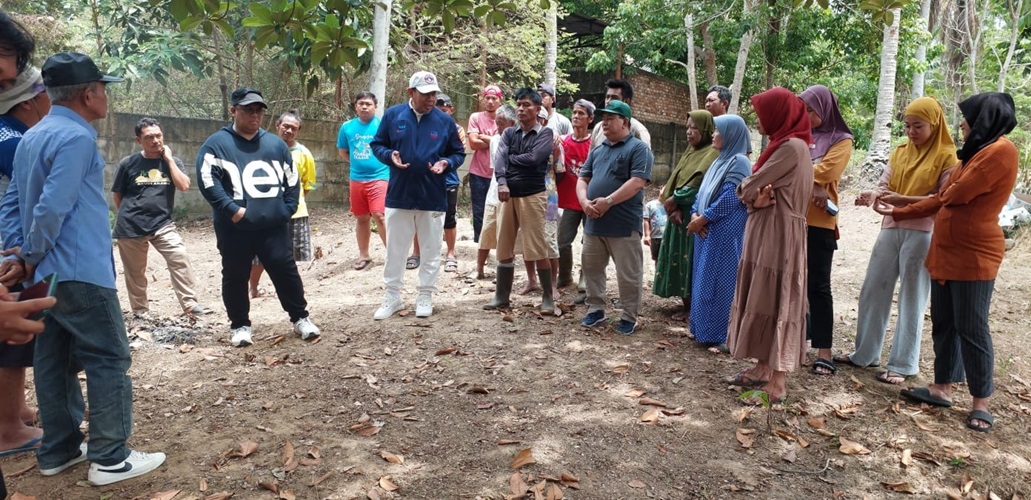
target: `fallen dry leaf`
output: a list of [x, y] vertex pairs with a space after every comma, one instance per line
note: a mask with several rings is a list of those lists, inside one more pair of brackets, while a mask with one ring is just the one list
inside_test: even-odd
[[471, 386], [467, 391], [468, 394], [489, 394], [489, 390], [487, 388], [479, 386]]
[[787, 431], [779, 429], [777, 429], [772, 432], [776, 435], [787, 441], [792, 442], [799, 440], [795, 435]]
[[862, 445], [843, 437], [839, 437], [840, 443], [839, 451], [844, 454], [850, 455], [861, 454], [869, 454], [872, 452]]
[[181, 492], [181, 490], [171, 490], [167, 491], [156, 493], [150, 496], [150, 500], [171, 500]]
[[208, 496], [203, 499], [206, 500], [227, 500], [235, 495], [233, 492], [222, 491]]
[[669, 406], [669, 405], [663, 402], [650, 398], [644, 397], [639, 400], [639, 405], [648, 405], [660, 407], [665, 408]]
[[397, 485], [393, 483], [390, 476], [384, 476], [379, 479], [379, 486], [387, 491], [394, 491], [398, 489]]
[[751, 406], [745, 406], [740, 408], [734, 412], [734, 418], [737, 423], [741, 423], [751, 415], [755, 408]]
[[912, 457], [927, 461], [936, 465], [937, 466], [942, 466], [941, 462], [939, 461], [930, 453], [917, 451], [918, 452], [912, 452]]
[[15, 492], [10, 498], [12, 500], [36, 500], [36, 496], [30, 496], [23, 494], [19, 492]]
[[854, 385], [854, 389], [857, 390], [862, 389], [865, 385], [854, 376], [856, 375], [850, 375], [850, 379], [853, 383]]
[[630, 487], [639, 489], [647, 487], [647, 485], [643, 482], [639, 480], [635, 479], [636, 480], [631, 480], [628, 484]]
[[245, 441], [240, 443], [239, 448], [229, 456], [237, 458], [244, 458], [254, 453], [258, 450], [259, 445], [255, 442], [251, 441]]
[[571, 473], [566, 471], [563, 471], [560, 476], [560, 481], [563, 485], [573, 489], [580, 489], [579, 479]]
[[279, 499], [282, 500], [296, 500], [296, 496], [292, 490], [285, 490], [279, 493]]
[[640, 418], [641, 421], [647, 423], [657, 423], [659, 419], [660, 411], [658, 408], [649, 408]]
[[908, 449], [903, 450], [900, 461], [901, 465], [905, 467], [910, 467], [912, 464], [912, 450], [907, 448]]
[[403, 455], [396, 455], [387, 451], [382, 451], [380, 454], [383, 459], [390, 463], [395, 464], [404, 464], [404, 459]]
[[634, 398], [638, 398], [642, 396], [647, 393], [647, 390], [636, 388], [628, 391], [624, 394], [625, 397]]
[[311, 447], [310, 447], [307, 453], [309, 457], [316, 459], [320, 459], [320, 451], [318, 447], [317, 446], [313, 446]]
[[455, 353], [459, 350], [458, 349], [454, 347], [449, 347], [451, 348], [444, 348], [437, 351], [436, 351], [435, 355], [437, 356], [441, 356]]
[[208, 486], [207, 482], [205, 478], [201, 478], [199, 481], [198, 487], [199, 491], [203, 492], [207, 492]]
[[686, 413], [686, 409], [682, 407], [680, 407], [673, 409], [665, 408], [661, 410], [661, 413], [668, 416], [675, 416], [682, 415]]
[[826, 428], [825, 421], [824, 417], [811, 417], [807, 419], [808, 424], [812, 427], [817, 430]]
[[498, 440], [497, 444], [500, 446], [507, 445], [518, 444], [522, 442], [518, 440], [514, 440], [503, 439], [499, 440]]
[[314, 479], [313, 480], [310, 484], [310, 486], [316, 486], [332, 476], [333, 472], [331, 471], [324, 474], [324, 475]]
[[630, 365], [627, 363], [624, 363], [613, 366], [609, 371], [616, 374], [626, 374], [630, 369]]
[[781, 458], [785, 461], [790, 463], [794, 463], [797, 459], [797, 453], [793, 448], [784, 453]]
[[510, 467], [514, 469], [519, 469], [527, 465], [536, 463], [532, 453], [532, 448], [525, 448], [517, 453]]
[[553, 483], [549, 483], [545, 491], [545, 500], [561, 500], [564, 498], [563, 493], [560, 487]]
[[291, 442], [287, 440], [284, 445], [281, 457], [281, 460], [284, 465], [292, 461], [295, 457], [295, 450]]
[[529, 488], [529, 487], [523, 478], [523, 475], [519, 472], [515, 472], [510, 478], [509, 484], [512, 494], [519, 498], [523, 497]]
[[937, 428], [933, 426], [924, 418], [919, 418], [916, 414], [911, 417], [916, 426], [922, 430], [930, 432], [936, 432]]
[[278, 482], [276, 481], [259, 481], [259, 486], [264, 489], [279, 494]]
[[891, 491], [895, 492], [913, 494], [917, 493], [916, 487], [907, 482], [893, 482], [895, 483], [882, 482], [881, 484], [886, 488]]
[[961, 492], [965, 494], [969, 494], [972, 488], [974, 481], [972, 477], [968, 474], [964, 474], [961, 480], [960, 488]]
[[754, 438], [751, 436], [756, 432], [752, 429], [742, 429], [738, 428], [736, 432], [736, 437], [739, 442], [743, 448], [751, 448], [754, 443]]

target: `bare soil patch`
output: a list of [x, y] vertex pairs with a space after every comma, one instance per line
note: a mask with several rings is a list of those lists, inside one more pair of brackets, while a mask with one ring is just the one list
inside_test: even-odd
[[[984, 435], [963, 426], [971, 399], [960, 386], [953, 410], [926, 409], [899, 399], [898, 388], [875, 381], [877, 371], [839, 367], [836, 377], [816, 376], [804, 369], [789, 376], [787, 405], [747, 410], [723, 379], [748, 365], [698, 348], [686, 337], [687, 325], [668, 319], [679, 303], [646, 295], [642, 327], [631, 338], [616, 334], [611, 325], [591, 331], [578, 326], [585, 307], [570, 305], [574, 291], [561, 297], [571, 310], [557, 319], [536, 314], [539, 296], [514, 297], [515, 310], [505, 314], [480, 310], [493, 294], [493, 283], [473, 279], [475, 251], [467, 218], [460, 223], [459, 273], [441, 273], [432, 318], [414, 318], [415, 271], [406, 272], [408, 316], [375, 323], [371, 317], [382, 296], [382, 247], [374, 237], [374, 265], [355, 272], [354, 220], [341, 209], [312, 211], [313, 244], [321, 248], [321, 259], [300, 266], [312, 315], [324, 335], [315, 343], [298, 339], [273, 295], [253, 300], [254, 347], [232, 349], [220, 296], [220, 265], [210, 221], [188, 222], [181, 231], [190, 249], [203, 301], [218, 311], [197, 321], [180, 316], [162, 260], [152, 252], [150, 266], [153, 319], [126, 319], [134, 349], [135, 431], [131, 445], [144, 451], [166, 451], [169, 462], [153, 474], [104, 488], [85, 487], [85, 464], [51, 478], [42, 478], [29, 454], [1, 461], [10, 490], [42, 499], [149, 498], [248, 498], [596, 498], [894, 498], [909, 494], [924, 498], [1028, 497], [1031, 493], [1031, 370], [1027, 335], [1031, 321], [1031, 257], [1026, 240], [1008, 253], [997, 283], [991, 318], [996, 352], [995, 430]], [[880, 221], [876, 213], [843, 201], [839, 250], [835, 258], [836, 351], [847, 351], [854, 339], [857, 298]], [[932, 359], [928, 318], [921, 375], [910, 382], [917, 387], [931, 380]]]

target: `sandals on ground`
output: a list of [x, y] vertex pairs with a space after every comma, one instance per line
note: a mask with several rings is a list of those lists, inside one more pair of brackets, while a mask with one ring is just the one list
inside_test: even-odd
[[410, 270], [417, 269], [420, 265], [420, 256], [416, 255], [411, 255], [406, 261], [406, 269]]
[[833, 361], [827, 360], [823, 358], [818, 358], [813, 364], [810, 370], [810, 372], [816, 375], [829, 376], [836, 374], [837, 368]]
[[449, 258], [445, 260], [444, 272], [458, 272], [458, 263], [456, 259], [452, 258]]
[[832, 361], [835, 363], [839, 363], [859, 368], [864, 368], [879, 367], [880, 365], [876, 363], [868, 365], [860, 365], [853, 362], [849, 355], [845, 354], [841, 354], [832, 356]]
[[[973, 410], [967, 418], [966, 423], [967, 427], [978, 432], [989, 432], [992, 428], [994, 424], [994, 419], [992, 415], [986, 411], [982, 410]], [[985, 426], [974, 425], [975, 420], [979, 420], [988, 425]]]
[[879, 373], [875, 377], [877, 381], [887, 384], [897, 385], [901, 385], [907, 381], [913, 375], [905, 375], [889, 370], [887, 371], [883, 371]]

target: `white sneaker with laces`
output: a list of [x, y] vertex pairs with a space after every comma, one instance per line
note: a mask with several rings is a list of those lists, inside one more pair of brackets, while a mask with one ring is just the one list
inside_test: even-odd
[[123, 462], [110, 466], [105, 466], [95, 463], [91, 463], [88, 475], [88, 481], [95, 486], [106, 485], [143, 475], [156, 469], [165, 461], [166, 457], [164, 453], [147, 453], [131, 450], [129, 456]]
[[232, 335], [231, 340], [232, 347], [243, 347], [253, 345], [250, 326], [242, 326], [231, 330]]
[[416, 306], [416, 317], [421, 318], [425, 318], [431, 316], [433, 312], [432, 297], [430, 294], [420, 294], [417, 299]]
[[293, 324], [295, 333], [299, 334], [302, 340], [307, 340], [320, 336], [320, 329], [307, 317], [305, 317], [300, 319]]
[[68, 469], [77, 464], [87, 460], [87, 443], [81, 443], [79, 449], [79, 455], [56, 467], [44, 469], [40, 469], [40, 473], [44, 476], [54, 476]]
[[404, 305], [400, 298], [395, 296], [387, 296], [374, 314], [374, 320], [384, 320], [391, 317], [396, 313], [404, 309]]

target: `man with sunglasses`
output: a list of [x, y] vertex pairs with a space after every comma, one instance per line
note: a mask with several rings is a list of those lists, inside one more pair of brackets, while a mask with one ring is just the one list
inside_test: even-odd
[[272, 281], [283, 309], [288, 313], [295, 333], [305, 340], [319, 336], [320, 331], [309, 318], [302, 281], [295, 263], [288, 224], [299, 203], [298, 173], [288, 146], [281, 138], [262, 129], [261, 125], [267, 106], [260, 91], [244, 87], [232, 92], [230, 112], [234, 121], [210, 136], [199, 150], [196, 164], [201, 193], [214, 209], [213, 222], [222, 263], [222, 296], [230, 321], [232, 346], [241, 347], [252, 345], [248, 283], [253, 257], [258, 256]]

